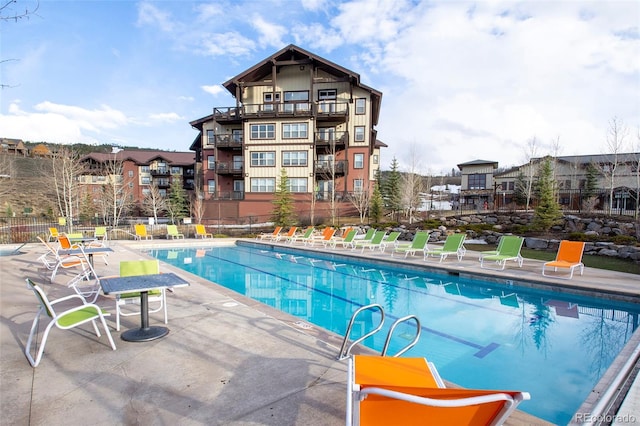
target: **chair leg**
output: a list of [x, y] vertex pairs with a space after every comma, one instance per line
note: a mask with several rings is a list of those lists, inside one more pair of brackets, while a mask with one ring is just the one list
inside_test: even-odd
[[[100, 315], [100, 319], [102, 323], [105, 330], [105, 334], [107, 335], [108, 339], [113, 350], [116, 350], [116, 347], [114, 341], [108, 328], [108, 326], [105, 319], [103, 315]], [[100, 331], [98, 330], [95, 320], [91, 322], [94, 324], [94, 325], [97, 331]], [[99, 332], [98, 332], [98, 336], [100, 336]]]

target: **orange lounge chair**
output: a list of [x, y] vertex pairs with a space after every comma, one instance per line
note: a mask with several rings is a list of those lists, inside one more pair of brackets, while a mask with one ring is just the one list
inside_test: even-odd
[[332, 239], [335, 234], [336, 229], [332, 227], [328, 227], [322, 232], [321, 236], [312, 236], [305, 241], [305, 245], [314, 246], [315, 242], [320, 242], [324, 245]]
[[[564, 279], [572, 279], [574, 268], [580, 268], [580, 275], [583, 275], [584, 266], [582, 262], [582, 258], [585, 244], [584, 242], [563, 240], [560, 243], [558, 251], [555, 260], [543, 264], [542, 272], [543, 276], [551, 276]], [[564, 269], [568, 269], [570, 275], [566, 276], [552, 275], [545, 274], [545, 268], [553, 268], [555, 272], [559, 268]]]
[[272, 233], [262, 233], [257, 236], [256, 239], [263, 240], [263, 239], [274, 240], [280, 233], [282, 229], [282, 226], [277, 226]]
[[356, 355], [349, 359], [348, 372], [347, 425], [439, 425], [498, 425], [503, 423], [522, 401], [531, 399], [527, 392], [444, 388], [443, 382], [434, 366], [423, 358], [405, 358]]
[[297, 227], [296, 226], [292, 226], [288, 231], [286, 234], [278, 234], [274, 239], [274, 241], [279, 241], [283, 239], [287, 240], [289, 238], [294, 236], [297, 229]]

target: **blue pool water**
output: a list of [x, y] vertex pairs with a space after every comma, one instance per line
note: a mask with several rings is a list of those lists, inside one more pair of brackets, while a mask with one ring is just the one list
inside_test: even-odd
[[[382, 305], [386, 314], [385, 329], [365, 341], [366, 346], [381, 351], [388, 329], [395, 319], [412, 314], [419, 318], [423, 330], [419, 343], [403, 356], [423, 356], [433, 361], [444, 379], [465, 387], [528, 391], [532, 398], [519, 406], [522, 410], [556, 424], [567, 424], [575, 412], [638, 326], [640, 306], [566, 294], [552, 293], [468, 279], [445, 273], [435, 273], [408, 267], [391, 267], [329, 254], [306, 253], [289, 249], [267, 249], [242, 245], [201, 249], [154, 250], [150, 253], [157, 258], [342, 336], [354, 311], [362, 306], [374, 303]], [[389, 353], [393, 354], [415, 335], [415, 323], [410, 322], [396, 329]], [[354, 325], [355, 338], [379, 323], [379, 313], [371, 312]]]

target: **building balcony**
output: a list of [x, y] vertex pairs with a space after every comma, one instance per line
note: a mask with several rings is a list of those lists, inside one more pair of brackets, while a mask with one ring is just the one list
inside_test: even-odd
[[209, 193], [206, 199], [213, 200], [244, 200], [244, 191], [221, 191], [214, 193]]
[[169, 168], [160, 168], [156, 169], [152, 169], [150, 170], [150, 174], [153, 176], [169, 176], [170, 174]]
[[251, 104], [246, 104], [240, 107], [217, 107], [213, 109], [213, 117], [214, 121], [224, 124], [238, 124], [247, 119], [258, 118], [314, 117], [318, 120], [323, 121], [345, 121], [349, 113], [349, 102], [323, 101], [316, 104], [308, 101], [301, 101], [299, 102], [271, 103]]
[[332, 133], [322, 132], [316, 132], [314, 135], [314, 140], [317, 148], [323, 149], [327, 152], [334, 150], [344, 150], [348, 141], [348, 132], [344, 131], [345, 132], [336, 132]]
[[208, 148], [213, 148], [224, 149], [229, 148], [233, 150], [238, 150], [242, 149], [243, 138], [241, 134], [218, 134], [213, 136], [213, 138], [209, 138], [205, 147]]
[[348, 116], [349, 110], [347, 102], [323, 101], [316, 104], [316, 112], [315, 116], [318, 121], [342, 120], [343, 122]]
[[344, 175], [347, 168], [347, 161], [345, 160], [334, 161], [328, 160], [321, 161], [315, 161], [315, 174], [318, 176]]
[[216, 173], [220, 174], [231, 175], [241, 175], [243, 172], [243, 164], [238, 162], [216, 162], [215, 169]]

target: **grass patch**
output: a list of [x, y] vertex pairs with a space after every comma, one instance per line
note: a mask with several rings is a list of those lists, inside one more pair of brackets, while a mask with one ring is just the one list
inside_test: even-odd
[[[583, 262], [585, 266], [600, 269], [616, 271], [640, 275], [640, 265], [633, 262], [634, 261], [605, 256], [589, 255], [583, 255]], [[555, 260], [556, 252], [537, 250], [522, 248], [521, 253], [524, 258], [545, 261]], [[497, 245], [481, 244], [465, 244], [465, 247], [470, 250], [479, 251], [495, 250]]]

